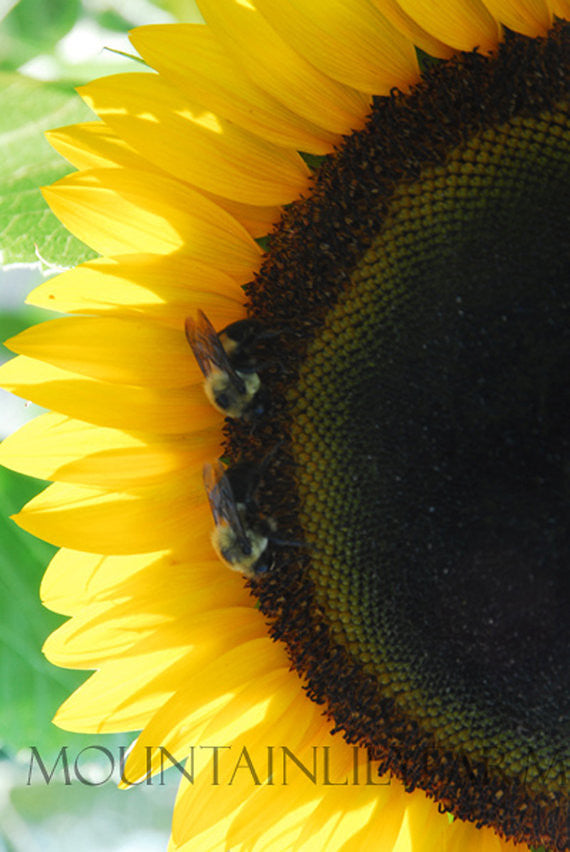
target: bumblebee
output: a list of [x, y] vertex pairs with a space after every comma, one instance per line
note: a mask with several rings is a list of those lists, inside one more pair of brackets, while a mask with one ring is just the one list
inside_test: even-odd
[[205, 378], [204, 385], [205, 392], [212, 405], [227, 417], [251, 419], [263, 413], [266, 407], [266, 398], [261, 389], [261, 381], [257, 371], [259, 367], [255, 357], [255, 347], [260, 340], [272, 337], [275, 333], [264, 328], [263, 324], [255, 320], [247, 319], [232, 323], [217, 333], [204, 313], [199, 310], [197, 320], [187, 318], [185, 322], [186, 336], [200, 369]]
[[263, 466], [245, 462], [226, 468], [218, 461], [212, 464], [208, 463], [204, 466], [204, 481], [215, 525], [212, 535], [212, 543], [218, 555], [227, 566], [251, 579], [255, 578], [271, 569], [273, 562], [269, 547], [277, 528], [275, 521], [260, 514], [255, 498], [258, 485], [263, 475]]

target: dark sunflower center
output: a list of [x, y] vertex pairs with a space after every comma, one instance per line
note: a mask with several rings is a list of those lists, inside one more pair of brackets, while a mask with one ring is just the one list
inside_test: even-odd
[[[425, 687], [441, 668], [455, 692], [473, 691], [505, 705], [512, 720], [527, 721], [531, 706], [554, 722], [562, 707], [569, 712], [570, 677], [567, 655], [570, 623], [563, 605], [568, 601], [570, 462], [570, 290], [566, 210], [569, 186], [562, 180], [558, 155], [565, 114], [504, 125], [499, 131], [478, 136], [452, 154], [448, 162], [397, 193], [382, 231], [353, 273], [351, 286], [339, 299], [310, 346], [294, 396], [293, 445], [304, 455], [299, 476], [302, 525], [318, 552], [310, 568], [318, 592], [343, 643], [357, 643], [359, 653], [383, 663], [392, 630], [411, 654], [404, 678]], [[545, 697], [544, 682], [553, 684]]]
[[570, 709], [569, 528], [570, 470], [570, 259], [568, 255], [568, 199], [570, 195], [570, 124], [561, 66], [569, 55], [565, 31], [560, 29], [544, 43], [511, 36], [494, 61], [472, 55], [435, 70], [413, 95], [377, 102], [369, 126], [323, 169], [312, 199], [292, 209], [284, 219], [263, 272], [251, 293], [254, 313], [274, 326], [285, 325], [280, 366], [266, 376], [274, 401], [273, 417], [255, 433], [238, 424], [232, 435], [233, 448], [291, 437], [265, 496], [284, 536], [307, 541], [307, 556], [283, 552], [274, 571], [256, 591], [278, 637], [284, 639], [314, 698], [326, 701], [337, 726], [411, 786], [421, 786], [455, 814], [526, 842], [567, 850]]

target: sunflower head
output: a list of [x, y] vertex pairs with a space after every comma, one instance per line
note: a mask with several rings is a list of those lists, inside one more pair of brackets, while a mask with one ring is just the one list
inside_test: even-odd
[[[53, 141], [80, 170], [46, 192], [56, 214], [103, 256], [42, 285], [32, 300], [75, 315], [27, 332], [10, 343], [21, 357], [4, 368], [4, 385], [55, 410], [4, 443], [5, 463], [56, 482], [20, 514], [21, 525], [63, 547], [45, 576], [45, 602], [73, 616], [47, 643], [48, 654], [60, 664], [99, 669], [59, 712], [58, 722], [71, 729], [142, 729], [125, 771], [131, 781], [159, 768], [158, 742], [180, 761], [200, 738], [246, 742], [216, 804], [203, 809], [199, 794], [211, 796], [209, 769], [183, 783], [174, 817], [172, 849], [245, 848], [315, 849], [509, 850], [543, 844], [551, 852], [569, 850], [568, 561], [570, 298], [566, 233], [569, 190], [568, 27], [552, 20], [568, 13], [562, 0], [453, 0], [437, 5], [401, 1], [201, 0], [206, 25], [142, 28], [131, 35], [138, 51], [158, 73], [122, 75], [93, 83], [83, 93], [103, 121], [54, 132]], [[325, 781], [315, 787], [274, 784], [274, 750], [278, 742], [309, 778], [316, 778], [315, 749], [337, 748], [340, 770], [354, 779], [364, 758], [370, 783], [350, 787]], [[265, 773], [254, 770], [253, 748], [270, 749]], [[249, 770], [254, 789], [236, 781], [237, 768]]]

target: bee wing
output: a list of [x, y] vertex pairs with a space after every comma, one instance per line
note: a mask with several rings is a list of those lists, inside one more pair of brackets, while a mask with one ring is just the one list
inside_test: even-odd
[[227, 374], [238, 393], [242, 395], [246, 393], [246, 388], [243, 380], [234, 370], [219, 337], [206, 315], [199, 309], [197, 322], [188, 316], [185, 321], [185, 329], [186, 337], [195, 357], [199, 367], [205, 377], [209, 377], [214, 368]]
[[237, 508], [235, 497], [224, 467], [219, 460], [214, 463], [205, 463], [203, 470], [203, 478], [212, 514], [216, 525], [227, 523], [235, 533], [241, 548], [247, 550], [249, 543], [245, 529]]

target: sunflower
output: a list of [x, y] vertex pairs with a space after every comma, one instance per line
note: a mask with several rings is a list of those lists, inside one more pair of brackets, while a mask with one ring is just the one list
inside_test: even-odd
[[104, 77], [79, 91], [102, 120], [51, 131], [50, 141], [78, 170], [44, 191], [49, 204], [66, 227], [102, 255], [39, 286], [29, 301], [69, 315], [29, 329], [8, 343], [19, 356], [3, 367], [3, 386], [51, 410], [3, 442], [3, 464], [54, 483], [16, 516], [21, 527], [61, 547], [41, 584], [44, 604], [70, 617], [46, 642], [45, 653], [57, 665], [96, 671], [60, 709], [54, 721], [68, 731], [141, 731], [123, 769], [125, 787], [159, 771], [165, 759], [186, 763], [174, 812], [171, 849], [443, 850], [499, 852], [542, 844], [557, 852], [568, 849], [568, 626], [563, 609], [567, 561], [569, 296], [567, 279], [568, 117], [566, 0], [397, 0], [199, 0], [206, 25], [148, 26], [133, 31], [132, 43], [153, 72]]

